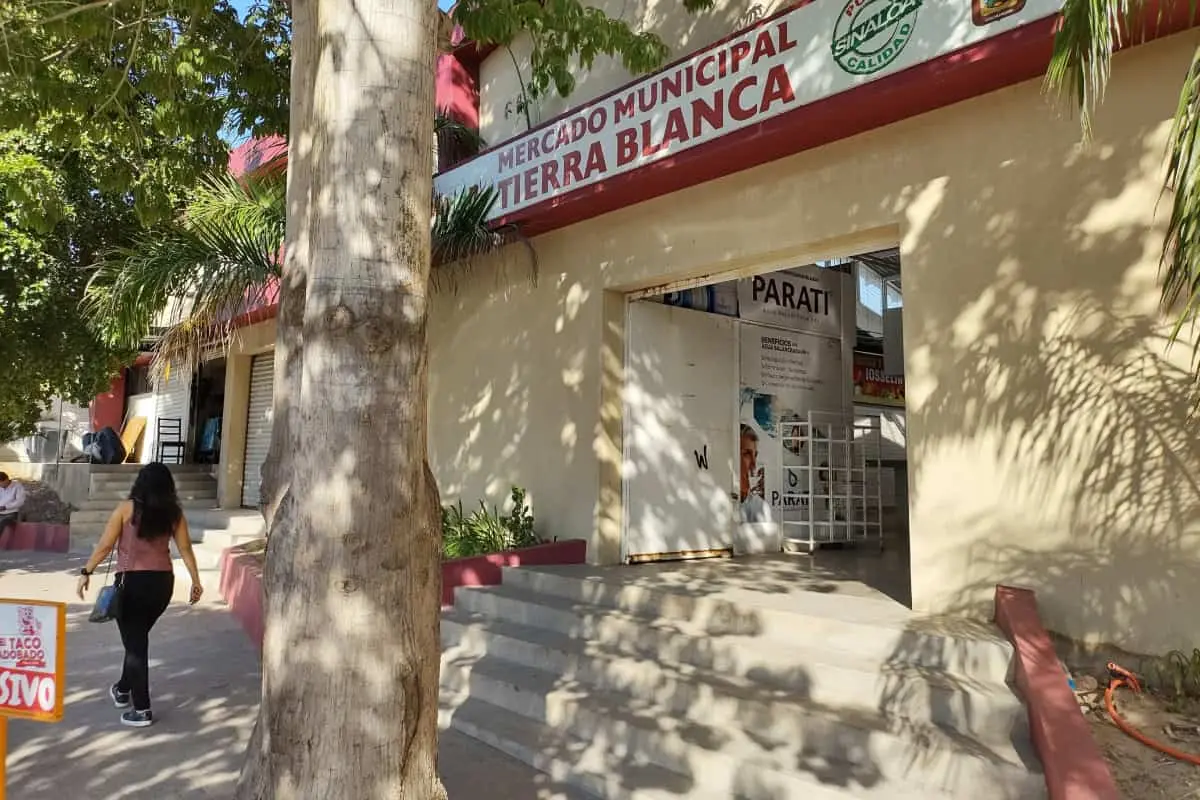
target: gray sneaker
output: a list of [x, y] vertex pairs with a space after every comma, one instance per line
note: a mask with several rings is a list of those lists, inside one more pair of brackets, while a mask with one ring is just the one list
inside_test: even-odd
[[148, 709], [143, 711], [133, 710], [126, 711], [121, 717], [121, 724], [130, 727], [138, 727], [136, 728], [148, 727], [153, 724], [153, 716], [151, 710]]
[[115, 708], [124, 709], [131, 707], [131, 696], [130, 692], [121, 692], [118, 688], [117, 684], [110, 685], [109, 694], [110, 698], [113, 703]]

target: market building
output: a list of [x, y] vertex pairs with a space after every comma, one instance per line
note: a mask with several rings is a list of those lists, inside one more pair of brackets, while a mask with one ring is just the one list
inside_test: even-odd
[[[514, 484], [529, 490], [542, 536], [587, 539], [589, 560], [604, 564], [796, 550], [852, 541], [868, 559], [871, 578], [918, 611], [988, 616], [997, 582], [1036, 589], [1048, 627], [1077, 639], [1111, 642], [1145, 653], [1194, 646], [1199, 631], [1189, 612], [1200, 600], [1200, 492], [1188, 478], [1200, 465], [1200, 440], [1188, 428], [1189, 342], [1167, 349], [1170, 314], [1159, 309], [1158, 266], [1165, 226], [1163, 155], [1180, 83], [1198, 41], [1195, 32], [1163, 23], [1154, 39], [1118, 55], [1092, 143], [1082, 144], [1079, 123], [1042, 92], [1058, 4], [1048, 0], [932, 5], [902, 0], [818, 0], [800, 5], [732, 3], [693, 17], [680, 6], [649, 9], [631, 22], [659, 33], [673, 48], [673, 61], [657, 73], [633, 79], [609, 59], [580, 72], [574, 94], [531, 103], [531, 130], [521, 109], [522, 85], [509, 54], [465, 43], [439, 62], [439, 105], [478, 127], [491, 148], [440, 172], [435, 187], [444, 194], [475, 185], [496, 187], [495, 222], [520, 226], [537, 256], [517, 245], [464, 265], [453, 290], [438, 293], [430, 319], [430, 449], [444, 498], [502, 503]], [[216, 353], [188, 382], [189, 459], [197, 453], [207, 418], [219, 415], [218, 494], [224, 508], [254, 507], [269, 438], [274, 321], [269, 306], [249, 311], [229, 353]], [[251, 168], [265, 148], [255, 143], [234, 153], [234, 169]], [[528, 45], [516, 43], [516, 63], [527, 64]]]
[[529, 488], [544, 535], [586, 538], [597, 564], [761, 551], [850, 538], [887, 545], [879, 568], [897, 571], [918, 611], [989, 615], [997, 582], [1036, 588], [1049, 627], [1078, 639], [1113, 642], [1148, 653], [1193, 646], [1199, 631], [1189, 611], [1200, 599], [1200, 495], [1187, 477], [1200, 465], [1200, 438], [1188, 433], [1189, 344], [1167, 350], [1157, 277], [1163, 238], [1163, 154], [1179, 88], [1198, 39], [1192, 31], [1162, 36], [1118, 55], [1092, 143], [1082, 144], [1079, 123], [1042, 93], [1057, 2], [922, 4], [899, 0], [821, 0], [794, 6], [721, 5], [708, 16], [659, 7], [639, 21], [671, 42], [678, 61], [633, 81], [610, 61], [583, 73], [571, 98], [542, 102], [532, 131], [512, 108], [522, 88], [507, 52], [483, 53], [479, 68], [479, 120], [489, 150], [437, 176], [439, 192], [479, 184], [497, 187], [496, 219], [535, 237], [536, 282], [526, 252], [516, 246], [479, 262], [431, 311], [430, 444], [444, 495], [501, 499], [513, 483]]

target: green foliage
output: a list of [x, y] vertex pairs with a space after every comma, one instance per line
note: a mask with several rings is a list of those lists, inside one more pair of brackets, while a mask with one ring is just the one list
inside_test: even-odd
[[[156, 355], [159, 364], [193, 364], [205, 347], [224, 344], [233, 333], [229, 323], [246, 307], [261, 304], [281, 273], [280, 258], [286, 224], [286, 174], [280, 159], [263, 165], [252, 174], [237, 178], [222, 169], [202, 178], [190, 195], [182, 212], [169, 221], [139, 232], [129, 243], [103, 252], [88, 286], [82, 309], [99, 338], [111, 347], [134, 347], [159, 333]], [[487, 218], [496, 196], [495, 190], [471, 187], [452, 197], [435, 199], [433, 208], [432, 247], [434, 264], [443, 265], [492, 250], [507, 241], [504, 234], [490, 229]], [[448, 133], [471, 147], [479, 143], [478, 134], [440, 116], [435, 119], [435, 130]], [[167, 322], [162, 332], [155, 329], [156, 321]], [[165, 320], [160, 313], [164, 308], [170, 310]]]
[[281, 130], [286, 121], [290, 30], [285, 6], [260, 3], [243, 23], [228, 2], [138, 0], [68, 3], [57, 0], [14, 0], [0, 3], [0, 441], [28, 432], [45, 402], [55, 395], [83, 403], [105, 388], [118, 367], [130, 359], [135, 340], [96, 336], [78, 309], [96, 259], [168, 224], [199, 177], [227, 163], [228, 147], [220, 135], [222, 129], [261, 132]]
[[1158, 682], [1160, 690], [1172, 692], [1174, 700], [1193, 699], [1200, 698], [1200, 648], [1196, 648], [1189, 655], [1177, 650], [1169, 652], [1158, 669]]
[[[1185, 74], [1169, 139], [1165, 188], [1171, 192], [1171, 207], [1162, 256], [1162, 306], [1176, 316], [1176, 322], [1168, 337], [1173, 344], [1185, 329], [1194, 333], [1200, 320], [1200, 51], [1198, 47]], [[1046, 79], [1046, 88], [1067, 99], [1079, 112], [1084, 139], [1091, 138], [1094, 112], [1102, 101], [1111, 72], [1112, 56], [1117, 48], [1139, 41], [1146, 32], [1145, 17], [1148, 5], [1142, 0], [1066, 0]], [[1193, 349], [1193, 410], [1200, 410], [1200, 338], [1195, 339]]]
[[511, 496], [513, 507], [508, 514], [501, 515], [494, 506], [490, 511], [481, 500], [480, 507], [467, 516], [460, 501], [455, 505], [444, 506], [442, 510], [443, 556], [447, 559], [461, 558], [498, 552], [535, 545], [540, 541], [534, 532], [534, 517], [528, 505], [525, 491], [519, 487], [513, 486]]
[[[0, 355], [7, 380], [0, 380], [0, 434], [29, 427], [35, 405], [53, 393], [84, 400], [114, 368], [116, 354], [152, 334], [153, 314], [179, 292], [195, 292], [203, 313], [187, 315], [168, 330], [181, 354], [212, 335], [213, 325], [244, 291], [253, 291], [274, 273], [276, 248], [249, 253], [275, 239], [283, 216], [265, 218], [281, 208], [282, 182], [263, 196], [236, 198], [212, 175], [224, 172], [229, 147], [222, 135], [286, 133], [290, 71], [291, 16], [286, 0], [257, 0], [243, 18], [228, 0], [108, 0], [74, 3], [56, 0], [0, 1], [0, 135], [7, 144], [0, 159], [0, 183], [3, 187], [3, 227], [0, 231]], [[523, 30], [533, 38], [532, 73], [524, 96], [536, 99], [552, 88], [565, 95], [574, 87], [574, 72], [590, 67], [599, 55], [614, 56], [635, 74], [657, 68], [669, 53], [663, 42], [576, 0], [464, 0], [455, 8], [455, 19], [474, 40], [509, 45]], [[503, 243], [511, 233], [487, 231], [486, 215], [495, 193], [472, 191], [436, 202], [434, 254], [439, 263], [462, 260]], [[92, 283], [87, 310], [96, 332], [81, 324], [75, 306], [101, 256], [106, 265]], [[197, 210], [208, 193], [220, 209], [208, 236]], [[690, 10], [710, 7], [713, 0], [684, 0]]]
[[529, 508], [529, 504], [524, 489], [515, 485], [512, 489], [512, 509], [504, 519], [504, 526], [512, 537], [513, 547], [530, 547], [538, 543], [538, 537], [533, 531], [533, 510]]
[[444, 506], [442, 512], [443, 542], [443, 558], [448, 559], [463, 558], [508, 550], [508, 532], [494, 508], [490, 513], [481, 500], [479, 508], [469, 514], [464, 513], [461, 501], [455, 505]]
[[224, 171], [205, 176], [194, 189], [183, 212], [168, 223], [141, 231], [130, 243], [104, 253], [88, 286], [83, 309], [100, 337], [113, 346], [135, 346], [154, 333], [154, 324], [162, 309], [177, 309], [178, 298], [187, 297], [189, 304], [164, 320], [170, 324], [159, 346], [159, 358], [167, 362], [193, 363], [202, 347], [229, 333], [227, 326], [247, 304], [261, 302], [268, 287], [280, 274], [279, 254], [284, 234], [286, 206], [286, 177], [280, 165], [268, 164], [253, 174], [239, 179]]
[[[290, 59], [290, 18], [283, 2], [258, 0], [243, 21], [228, 0], [110, 0], [75, 4], [52, 0], [17, 0], [0, 4], [0, 129], [14, 129], [36, 119], [42, 136], [65, 147], [101, 142], [138, 152], [135, 160], [115, 160], [97, 166], [96, 175], [102, 189], [129, 191], [141, 213], [169, 213], [180, 198], [171, 196], [170, 187], [189, 186], [203, 171], [226, 162], [228, 146], [220, 137], [221, 130], [259, 135], [287, 130]], [[188, 146], [157, 149], [162, 141]]]
[[432, 261], [436, 265], [449, 263], [493, 250], [503, 242], [502, 235], [488, 227], [488, 215], [496, 200], [497, 194], [494, 188], [469, 187], [453, 196], [434, 198], [434, 217], [431, 231], [432, 247]]
[[30, 434], [46, 403], [56, 395], [82, 405], [107, 387], [125, 353], [105, 346], [93, 336], [77, 310], [87, 277], [85, 268], [95, 250], [122, 239], [136, 224], [131, 205], [121, 197], [96, 191], [91, 172], [104, 151], [96, 147], [65, 152], [24, 131], [0, 131], [0, 442]]
[[[454, 9], [454, 18], [468, 37], [480, 43], [508, 46], [523, 32], [532, 39], [531, 71], [528, 84], [524, 89], [525, 100], [543, 96], [551, 87], [564, 97], [570, 94], [575, 85], [575, 75], [580, 69], [589, 70], [597, 57], [603, 55], [618, 58], [629, 72], [636, 74], [647, 72], [661, 66], [669, 54], [669, 47], [653, 33], [633, 31], [625, 21], [607, 16], [602, 10], [586, 5], [579, 0], [517, 0], [513, 2], [493, 0], [459, 0]], [[684, 0], [684, 7], [693, 12], [711, 8], [714, 0]]]

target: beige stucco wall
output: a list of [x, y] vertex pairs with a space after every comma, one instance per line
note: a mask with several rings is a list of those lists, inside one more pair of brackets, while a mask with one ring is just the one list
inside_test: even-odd
[[529, 487], [543, 535], [588, 537], [593, 558], [613, 560], [620, 528], [620, 396], [624, 305], [617, 291], [709, 272], [758, 271], [900, 242], [904, 269], [913, 591], [918, 609], [986, 614], [996, 581], [1036, 587], [1050, 627], [1078, 638], [1111, 641], [1148, 653], [1200, 643], [1200, 492], [1191, 477], [1200, 473], [1200, 437], [1186, 419], [1186, 344], [1165, 358], [1156, 279], [1163, 216], [1156, 216], [1164, 144], [1180, 78], [1199, 39], [1191, 32], [1120, 55], [1093, 145], [1080, 146], [1077, 124], [1050, 109], [1035, 81], [611, 214], [536, 239], [541, 271], [536, 289], [529, 282], [521, 247], [480, 263], [438, 296], [431, 323], [431, 449], [444, 494], [472, 503], [481, 496], [499, 499], [513, 481]]
[[230, 344], [226, 364], [220, 464], [217, 471], [219, 507], [235, 509], [241, 507], [251, 372], [253, 356], [274, 348], [277, 324], [275, 319], [239, 329]]
[[[717, 0], [713, 9], [691, 15], [678, 0], [596, 0], [584, 4], [601, 9], [610, 17], [622, 19], [638, 32], [652, 32], [670, 47], [669, 62], [700, 49], [775, 12], [790, 3], [779, 0], [752, 2], [745, 0]], [[521, 85], [513, 60], [521, 67], [521, 79], [528, 81], [531, 40], [523, 34], [512, 45], [512, 53], [500, 48], [485, 59], [480, 70], [480, 131], [486, 142], [495, 144], [527, 129], [525, 117], [516, 111], [515, 100], [520, 94]], [[602, 55], [587, 69], [575, 69], [576, 86], [568, 98], [561, 98], [553, 88], [534, 105], [530, 115], [535, 126], [624, 84], [634, 78], [618, 60]]]

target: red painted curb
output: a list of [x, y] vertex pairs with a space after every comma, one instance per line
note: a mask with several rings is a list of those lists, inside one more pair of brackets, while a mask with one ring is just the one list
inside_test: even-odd
[[1050, 800], [1120, 800], [1120, 795], [1108, 766], [1097, 745], [1074, 697], [1048, 634], [1041, 622], [1035, 594], [1031, 590], [998, 585], [995, 596], [995, 621], [1011, 641], [1015, 652], [1015, 674], [1017, 685], [1027, 703], [1032, 740], [1042, 763]]
[[258, 553], [247, 552], [242, 545], [223, 550], [220, 563], [220, 595], [251, 640], [261, 649], [264, 632], [264, 599], [262, 581], [262, 570]]
[[70, 525], [52, 523], [20, 522], [15, 527], [7, 529], [0, 536], [0, 550], [15, 551], [31, 551], [65, 553], [70, 550]]
[[[528, 548], [443, 562], [442, 575], [442, 607], [453, 605], [455, 587], [498, 585], [502, 582], [502, 571], [504, 567], [580, 564], [585, 562], [587, 542], [577, 539], [547, 543]], [[221, 556], [219, 590], [221, 596], [252, 641], [261, 649], [264, 633], [264, 600], [259, 553], [246, 551], [242, 545], [225, 549]]]

